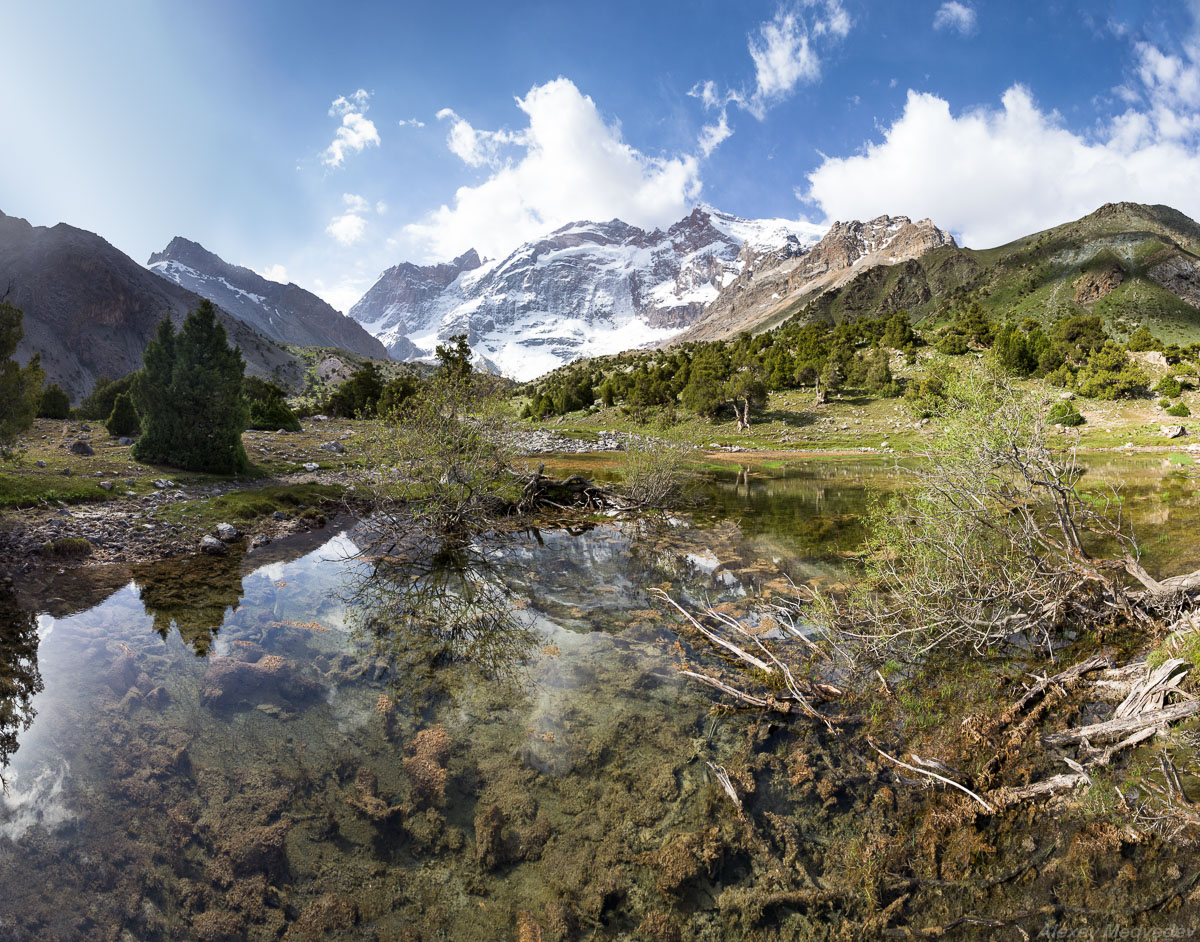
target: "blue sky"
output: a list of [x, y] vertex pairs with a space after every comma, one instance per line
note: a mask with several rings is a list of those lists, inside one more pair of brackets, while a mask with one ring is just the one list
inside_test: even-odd
[[75, 2], [0, 2], [7, 42], [0, 60], [0, 116], [7, 133], [0, 151], [0, 209], [42, 225], [63, 221], [96, 231], [141, 262], [177, 234], [199, 241], [228, 260], [295, 281], [346, 309], [389, 264], [450, 257], [473, 246], [492, 256], [572, 219], [617, 216], [643, 226], [667, 225], [700, 200], [739, 215], [805, 218], [813, 224], [892, 213], [931, 218], [970, 245], [984, 247], [1084, 214], [1108, 199], [1166, 202], [1200, 218], [1200, 2], [859, 2], [844, 0], [543, 3]]

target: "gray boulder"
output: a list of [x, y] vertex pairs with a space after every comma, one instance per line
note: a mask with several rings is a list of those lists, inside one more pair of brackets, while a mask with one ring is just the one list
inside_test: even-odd
[[216, 537], [223, 543], [232, 543], [239, 539], [240, 535], [239, 531], [229, 523], [221, 523], [216, 526], [215, 531]]
[[203, 553], [216, 556], [223, 555], [227, 552], [226, 545], [216, 538], [210, 535], [206, 535], [201, 539], [200, 548]]
[[94, 450], [88, 442], [81, 440], [77, 440], [69, 446], [69, 450], [76, 455], [85, 456], [90, 456], [94, 455]]

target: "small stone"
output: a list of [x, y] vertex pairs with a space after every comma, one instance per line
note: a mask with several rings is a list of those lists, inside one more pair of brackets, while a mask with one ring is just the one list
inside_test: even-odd
[[158, 479], [153, 482], [153, 486], [159, 490], [163, 490], [172, 487], [171, 482], [163, 479]]
[[118, 440], [118, 445], [123, 446], [131, 446], [134, 441], [131, 437], [120, 437]]
[[316, 472], [319, 468], [319, 464], [312, 462], [308, 462], [303, 465], [304, 470], [308, 472]]
[[1170, 426], [1161, 426], [1161, 433], [1164, 438], [1172, 439], [1182, 437], [1188, 433], [1182, 425]]
[[74, 454], [82, 456], [90, 456], [94, 455], [94, 451], [89, 443], [81, 439], [75, 441], [69, 446], [69, 450]]
[[39, 468], [43, 468], [47, 467], [47, 463], [43, 460], [35, 460], [35, 466]]
[[339, 441], [330, 441], [320, 445], [320, 449], [334, 453], [345, 453], [345, 448]]
[[224, 522], [217, 525], [215, 529], [215, 535], [222, 543], [231, 543], [236, 541], [240, 536], [239, 531], [230, 524]]
[[200, 548], [203, 553], [210, 555], [224, 555], [227, 550], [225, 544], [216, 538], [210, 535], [206, 535], [201, 539]]
[[264, 534], [256, 534], [252, 539], [250, 545], [251, 550], [263, 547], [270, 543], [270, 538]]
[[60, 473], [64, 476], [71, 476], [73, 473], [71, 468], [67, 467], [62, 469]]
[[287, 515], [283, 511], [277, 510], [272, 513], [272, 518], [277, 521], [282, 521], [287, 519]]

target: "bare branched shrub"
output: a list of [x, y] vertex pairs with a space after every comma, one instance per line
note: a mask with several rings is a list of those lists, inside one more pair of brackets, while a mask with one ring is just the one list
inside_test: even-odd
[[665, 508], [676, 507], [692, 499], [697, 476], [688, 468], [689, 451], [686, 446], [668, 442], [631, 441], [620, 465], [621, 483], [619, 490], [622, 496], [636, 507]]
[[437, 378], [426, 384], [418, 394], [408, 398], [365, 435], [371, 486], [378, 504], [404, 507], [404, 513], [435, 532], [460, 531], [478, 526], [518, 497], [519, 487], [512, 470], [513, 451], [507, 435], [503, 403], [498, 396], [484, 393], [473, 379]]
[[1152, 590], [1159, 585], [1140, 567], [1134, 534], [1116, 491], [1102, 496], [1083, 493], [1078, 486], [1082, 471], [1071, 448], [1053, 448], [1047, 430], [1045, 403], [1031, 401], [998, 372], [952, 377], [939, 416], [941, 431], [917, 458], [914, 488], [876, 502], [868, 515], [864, 581], [848, 597], [816, 596], [818, 617], [874, 652], [905, 650], [917, 655], [944, 646], [983, 650], [1018, 632], [1031, 643], [1048, 644], [1056, 632], [1068, 626], [1081, 631], [1121, 616], [1137, 616], [1127, 584], [1131, 575]]

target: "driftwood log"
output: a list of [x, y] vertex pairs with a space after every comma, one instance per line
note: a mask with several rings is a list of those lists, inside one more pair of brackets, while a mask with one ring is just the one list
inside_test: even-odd
[[522, 489], [521, 495], [516, 504], [516, 509], [523, 512], [546, 506], [562, 509], [582, 509], [588, 511], [616, 510], [620, 511], [636, 509], [636, 505], [612, 491], [597, 484], [579, 474], [575, 474], [561, 480], [556, 480], [544, 474], [545, 464], [541, 463], [533, 474], [528, 477]]

